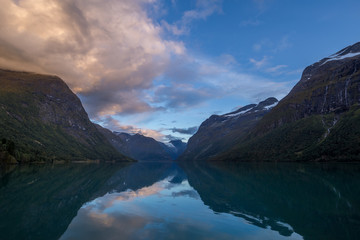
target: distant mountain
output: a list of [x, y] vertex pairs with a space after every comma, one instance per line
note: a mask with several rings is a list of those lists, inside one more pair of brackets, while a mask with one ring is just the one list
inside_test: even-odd
[[287, 96], [260, 121], [247, 137], [247, 141], [243, 141], [218, 158], [223, 160], [246, 161], [250, 160], [267, 161], [311, 160], [320, 161], [334, 160], [339, 161], [360, 161], [360, 57], [360, 42], [342, 50], [307, 67], [304, 71], [300, 80]]
[[129, 161], [130, 159], [120, 154], [112, 147], [89, 119], [79, 99], [60, 78], [54, 76], [42, 75], [33, 73], [4, 70], [0, 70], [0, 162], [46, 162], [56, 160], [74, 161], [79, 160], [122, 161]]
[[187, 146], [188, 145], [180, 140], [171, 140], [166, 146], [168, 150], [168, 151], [174, 160], [178, 158], [185, 150]]
[[275, 98], [271, 97], [257, 104], [252, 104], [242, 107], [235, 111], [222, 115], [213, 115], [201, 124], [197, 132], [190, 138], [185, 152], [181, 155], [180, 160], [206, 160], [230, 149], [238, 143], [244, 140], [244, 138], [247, 134], [265, 114], [267, 114], [279, 101]]
[[140, 134], [136, 134], [132, 135], [127, 133], [121, 132], [113, 132], [98, 125], [98, 128], [113, 146], [116, 149], [121, 153], [134, 159], [140, 161], [173, 161], [182, 153], [186, 146], [187, 145], [180, 140], [172, 141], [167, 144], [162, 143], [157, 141], [153, 138], [144, 136]]

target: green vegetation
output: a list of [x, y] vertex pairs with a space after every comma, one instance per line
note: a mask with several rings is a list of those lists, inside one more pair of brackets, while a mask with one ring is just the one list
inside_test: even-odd
[[14, 156], [15, 156], [15, 143], [12, 141], [3, 138], [0, 143], [0, 159], [2, 159], [2, 162], [1, 161], [0, 164], [1, 166], [1, 163], [7, 163], [7, 164], [12, 163], [17, 163], [17, 162]]
[[327, 160], [348, 161], [360, 161], [360, 124], [359, 126], [360, 118], [360, 105], [354, 105], [350, 110], [342, 115], [340, 119], [331, 130], [328, 136], [322, 141], [317, 145], [311, 148], [306, 152], [305, 157], [308, 159], [315, 159], [323, 161]]
[[253, 138], [237, 145], [227, 153], [220, 156], [217, 160], [220, 159], [248, 161], [284, 161], [297, 160], [301, 158], [302, 154], [308, 147], [318, 143], [319, 140], [325, 131], [325, 129], [321, 121], [321, 116], [312, 116], [293, 123], [284, 124], [284, 125], [271, 131], [264, 135]]
[[360, 106], [354, 105], [351, 110], [340, 115], [336, 115], [333, 113], [325, 115], [313, 115], [291, 123], [287, 123], [262, 135], [255, 137], [249, 135], [246, 140], [237, 145], [229, 151], [213, 159], [214, 160], [249, 161], [360, 161], [360, 124]]
[[69, 161], [97, 160], [102, 161], [131, 160], [116, 151], [90, 121], [81, 105], [80, 100], [70, 90], [62, 80], [57, 77], [18, 72], [0, 70], [0, 139], [5, 139], [6, 143], [2, 144], [0, 158], [0, 162], [10, 163], [23, 162], [38, 162]]
[[250, 132], [244, 141], [239, 142], [234, 148], [223, 154], [215, 159], [239, 161], [354, 161], [360, 161], [360, 107], [359, 103], [360, 96], [359, 85], [360, 81], [359, 58], [350, 58], [343, 61], [336, 61], [326, 64], [319, 62], [313, 64], [305, 69], [301, 79], [284, 99], [266, 115], [259, 122]]

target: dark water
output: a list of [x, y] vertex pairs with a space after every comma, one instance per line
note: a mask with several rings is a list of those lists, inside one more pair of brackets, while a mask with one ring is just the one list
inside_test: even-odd
[[138, 163], [130, 165], [98, 164], [40, 165], [12, 167], [0, 171], [0, 239], [193, 239], [360, 239], [360, 164], [267, 164], [210, 165], [184, 164], [180, 166], [173, 163]]

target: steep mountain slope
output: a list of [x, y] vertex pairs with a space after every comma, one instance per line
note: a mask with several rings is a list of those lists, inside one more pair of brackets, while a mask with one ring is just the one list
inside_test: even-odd
[[184, 148], [183, 144], [180, 140], [178, 141], [171, 142], [167, 144], [161, 143], [150, 137], [147, 137], [140, 134], [131, 135], [126, 133], [120, 132], [113, 132], [98, 125], [97, 127], [103, 134], [115, 149], [116, 149], [123, 154], [139, 161], [171, 161], [176, 159], [182, 152]]
[[265, 161], [264, 160], [278, 161], [301, 160], [360, 160], [360, 105], [360, 42], [343, 49], [335, 54], [309, 66], [304, 70], [301, 79], [286, 97], [280, 101], [278, 105], [258, 123], [245, 142], [240, 143], [229, 152], [217, 159], [246, 161], [251, 160]]
[[187, 146], [188, 145], [180, 140], [172, 140], [167, 144], [166, 145], [167, 151], [168, 151], [172, 158], [172, 159], [176, 160], [185, 150]]
[[251, 104], [243, 107], [233, 112], [222, 115], [213, 115], [201, 124], [196, 134], [190, 138], [185, 152], [181, 155], [180, 160], [206, 160], [224, 151], [228, 150], [236, 144], [242, 141], [246, 135], [264, 115], [268, 113], [278, 102], [276, 98], [269, 98], [257, 104]]
[[0, 137], [1, 141], [0, 158], [4, 161], [20, 162], [37, 161], [68, 160], [130, 160], [120, 154], [109, 144], [105, 138], [90, 121], [87, 114], [83, 108], [80, 101], [77, 97], [60, 78], [53, 76], [41, 75], [33, 73], [0, 70]]

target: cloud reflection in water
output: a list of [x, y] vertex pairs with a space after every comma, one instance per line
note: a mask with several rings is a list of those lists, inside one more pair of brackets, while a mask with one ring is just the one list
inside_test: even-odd
[[[232, 239], [236, 238], [257, 239], [270, 238], [283, 239], [288, 238], [280, 235], [276, 232], [268, 229], [259, 228], [249, 223], [245, 220], [226, 213], [215, 213], [201, 201], [199, 194], [189, 184], [186, 179], [180, 183], [171, 183], [171, 176], [155, 183], [153, 185], [141, 188], [135, 191], [130, 189], [126, 191], [117, 193], [109, 193], [86, 204], [80, 209], [77, 216], [71, 223], [61, 239], [173, 239]], [[293, 232], [291, 239], [302, 239], [302, 237]]]

